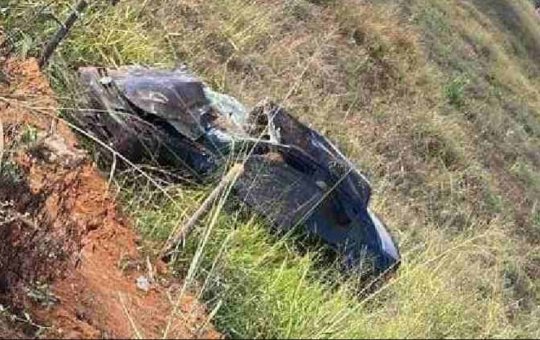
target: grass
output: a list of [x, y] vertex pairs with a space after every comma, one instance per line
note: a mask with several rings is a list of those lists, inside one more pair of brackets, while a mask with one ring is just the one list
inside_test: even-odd
[[[358, 299], [358, 287], [353, 278], [343, 279], [331, 266], [321, 269], [316, 252], [299, 256], [293, 241], [288, 239], [277, 239], [269, 234], [265, 226], [254, 220], [246, 221], [222, 212], [213, 225], [209, 220], [206, 226], [213, 226], [212, 237], [206, 246], [200, 269], [195, 278], [205, 287], [200, 290], [201, 298], [206, 299], [211, 306], [220, 306], [215, 319], [216, 325], [235, 337], [288, 337], [295, 338], [354, 337], [411, 337], [468, 336], [472, 334], [486, 336], [514, 334], [512, 328], [499, 318], [503, 300], [497, 276], [492, 273], [478, 274], [483, 262], [474, 258], [488, 256], [485, 252], [505, 247], [501, 236], [490, 232], [475, 237], [469, 233], [447, 240], [437, 231], [424, 236], [431, 241], [425, 248], [412, 251], [407, 262], [400, 270], [400, 275], [381, 290], [363, 300]], [[156, 201], [150, 190], [150, 197], [138, 195], [135, 201], [130, 193], [127, 208], [135, 214], [142, 230], [152, 230], [156, 224], [147, 210], [141, 210], [141, 201], [151, 201], [159, 207], [160, 215], [174, 214], [177, 210], [170, 201]], [[179, 268], [186, 268], [199, 248], [198, 241], [204, 239], [205, 228], [187, 246], [188, 251], [182, 254], [177, 264]], [[454, 280], [472, 273], [478, 278], [482, 277], [482, 287], [476, 287], [477, 281], [466, 283]], [[487, 295], [491, 297], [485, 303], [470, 304], [471, 301], [481, 301]], [[182, 188], [176, 188], [171, 194], [183, 196]], [[469, 267], [462, 267], [462, 261], [469, 261]], [[210, 220], [217, 215], [211, 214]]]
[[[305, 0], [245, 1], [179, 1], [165, 0], [139, 2], [126, 0], [115, 7], [97, 1], [58, 52], [48, 71], [65, 106], [73, 105], [67, 98], [73, 96], [72, 71], [77, 65], [139, 63], [170, 65], [186, 63], [214, 88], [230, 93], [251, 106], [267, 95], [282, 101], [298, 117], [332, 138], [371, 179], [375, 193], [372, 204], [398, 237], [405, 261], [397, 276], [378, 289], [359, 295], [356, 278], [343, 278], [315, 251], [299, 251], [297, 241], [272, 235], [260, 220], [232, 212], [225, 196], [203, 223], [175, 264], [178, 275], [186, 278], [186, 289], [197, 291], [215, 315], [213, 321], [221, 332], [236, 337], [539, 337], [540, 237], [540, 102], [537, 57], [540, 50], [540, 25], [529, 2], [504, 0], [459, 2], [441, 0], [375, 1], [309, 1]], [[133, 183], [133, 171], [115, 178], [122, 200], [151, 247], [160, 245], [181, 220], [193, 212], [208, 192], [208, 188], [166, 185], [165, 194], [142, 177]], [[45, 1], [25, 0], [10, 9], [5, 20], [21, 54], [35, 54], [55, 25], [39, 16], [33, 28], [23, 25]], [[64, 17], [69, 1], [54, 1], [50, 11]]]

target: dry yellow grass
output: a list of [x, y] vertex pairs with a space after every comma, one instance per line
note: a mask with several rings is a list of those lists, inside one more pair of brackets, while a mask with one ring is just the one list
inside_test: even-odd
[[[290, 0], [254, 1], [231, 0], [125, 1], [113, 8], [98, 3], [63, 46], [49, 72], [64, 92], [65, 67], [85, 63], [114, 64], [138, 62], [166, 64], [186, 63], [211, 85], [252, 105], [267, 95], [282, 101], [294, 114], [331, 137], [368, 175], [375, 190], [373, 204], [397, 236], [404, 254], [404, 265], [396, 279], [362, 303], [350, 298], [354, 291], [345, 285], [334, 291], [313, 277], [321, 274], [310, 257], [302, 257], [291, 249], [291, 242], [272, 239], [261, 224], [216, 211], [210, 218], [204, 253], [194, 241], [182, 262], [191, 263], [193, 254], [199, 254], [197, 280], [204, 283], [201, 296], [216, 308], [216, 324], [225, 332], [235, 336], [344, 337], [453, 337], [540, 336], [538, 306], [540, 281], [540, 77], [540, 20], [525, 0], [462, 1], [438, 0], [375, 1], [362, 0], [324, 1]], [[174, 205], [150, 188], [137, 198], [125, 187], [126, 204], [138, 220], [142, 230], [158, 239], [165, 237], [182, 214], [177, 205], [191, 213], [204, 192], [178, 187], [169, 188], [178, 200]], [[19, 39], [21, 51], [31, 50], [51, 29], [27, 30], [26, 38]], [[56, 1], [55, 12], [65, 8], [67, 1]], [[36, 1], [21, 1], [37, 7]], [[12, 27], [21, 21], [11, 20]]]

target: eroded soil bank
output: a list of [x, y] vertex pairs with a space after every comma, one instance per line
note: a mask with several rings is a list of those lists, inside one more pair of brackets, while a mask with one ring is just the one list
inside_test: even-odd
[[[57, 106], [47, 82], [41, 74], [34, 60], [20, 61], [10, 60], [4, 66], [9, 82], [0, 84], [0, 262], [0, 304], [13, 316], [28, 321], [0, 322], [0, 337], [25, 336], [39, 336], [72, 338], [87, 337], [162, 337], [165, 329], [169, 329], [168, 336], [179, 338], [216, 338], [220, 336], [211, 326], [204, 308], [191, 296], [185, 294], [179, 302], [177, 298], [181, 283], [169, 278], [161, 264], [150, 264], [141, 254], [138, 248], [138, 239], [128, 219], [118, 212], [115, 202], [109, 195], [107, 183], [77, 144], [77, 139], [67, 126], [56, 118]], [[147, 292], [138, 287], [137, 280], [142, 277], [151, 283]]]

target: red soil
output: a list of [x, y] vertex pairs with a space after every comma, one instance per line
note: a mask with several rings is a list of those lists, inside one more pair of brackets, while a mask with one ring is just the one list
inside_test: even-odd
[[[205, 310], [192, 296], [184, 294], [175, 314], [173, 310], [180, 282], [175, 283], [162, 271], [148, 268], [163, 268], [162, 263], [149, 266], [138, 250], [138, 240], [129, 220], [118, 212], [115, 202], [109, 194], [107, 183], [77, 145], [77, 139], [67, 126], [55, 118], [57, 105], [47, 82], [40, 72], [34, 60], [22, 61], [7, 61], [5, 69], [10, 78], [10, 85], [0, 84], [0, 142], [0, 154], [5, 153], [0, 168], [7, 167], [7, 154], [11, 155], [18, 175], [10, 175], [0, 169], [0, 203], [10, 202], [0, 206], [0, 264], [0, 304], [9, 308], [13, 314], [29, 313], [34, 323], [47, 326], [42, 336], [73, 338], [121, 337], [162, 337], [165, 329], [170, 325], [168, 336], [178, 338], [219, 338], [219, 334], [208, 325]], [[141, 276], [154, 279], [147, 293], [136, 286], [136, 279]], [[32, 142], [23, 142], [22, 137], [27, 126], [33, 126], [38, 131]], [[0, 331], [0, 336], [14, 336], [13, 330]]]

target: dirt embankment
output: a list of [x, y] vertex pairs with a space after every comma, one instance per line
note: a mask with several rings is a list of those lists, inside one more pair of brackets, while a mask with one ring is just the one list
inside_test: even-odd
[[[41, 336], [74, 337], [162, 337], [165, 329], [169, 327], [168, 337], [220, 337], [209, 325], [204, 309], [192, 296], [185, 295], [173, 314], [179, 283], [170, 280], [159, 265], [151, 265], [139, 252], [137, 238], [127, 219], [117, 212], [114, 200], [109, 196], [107, 183], [84, 154], [77, 147], [77, 140], [66, 125], [55, 119], [56, 107], [50, 88], [39, 71], [34, 60], [21, 62], [11, 60], [5, 65], [11, 84], [0, 83], [0, 202], [0, 304], [21, 319], [27, 313], [32, 321], [26, 323], [16, 322], [7, 330], [4, 321], [0, 322], [0, 337], [19, 335], [33, 336], [39, 328]], [[143, 290], [137, 282], [140, 278], [150, 282], [148, 291]]]

